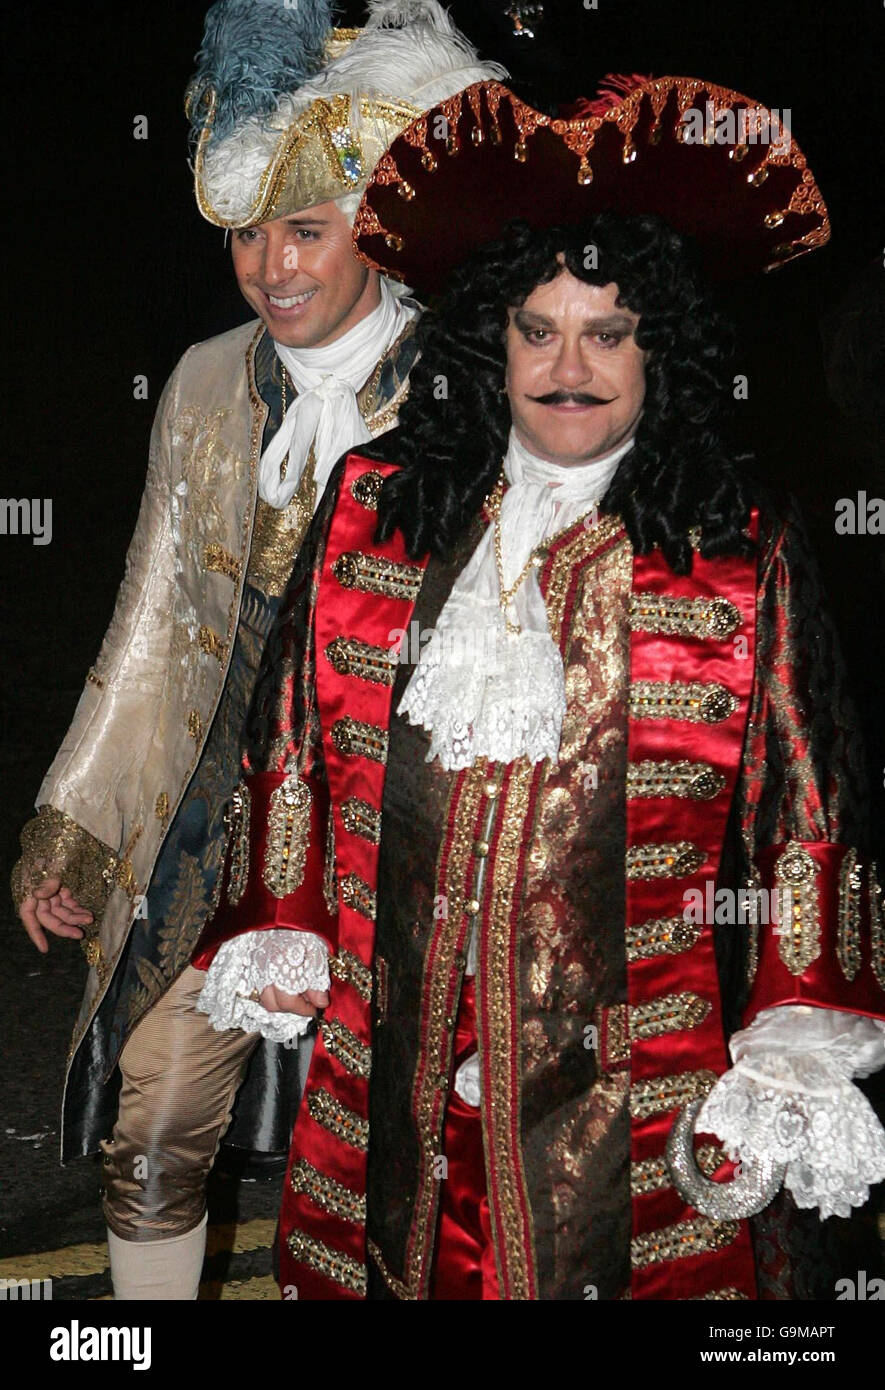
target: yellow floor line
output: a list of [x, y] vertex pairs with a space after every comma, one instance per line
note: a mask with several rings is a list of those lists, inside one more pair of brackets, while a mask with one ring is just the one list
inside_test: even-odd
[[267, 1276], [257, 1276], [241, 1281], [231, 1281], [224, 1284], [221, 1289], [221, 1300], [250, 1300], [281, 1301], [280, 1289], [274, 1278], [268, 1274]]
[[[107, 1245], [103, 1242], [78, 1244], [53, 1250], [0, 1259], [0, 1278], [17, 1279], [82, 1277], [100, 1274], [108, 1269]], [[226, 1250], [234, 1254], [246, 1253], [261, 1248], [269, 1248], [273, 1239], [276, 1224], [274, 1220], [258, 1218], [236, 1226], [229, 1224], [210, 1227], [207, 1236], [207, 1256]]]
[[235, 1254], [245, 1253], [262, 1248], [269, 1248], [272, 1244], [276, 1228], [276, 1220], [257, 1218], [239, 1225], [230, 1224], [211, 1226], [207, 1234], [207, 1257], [224, 1250], [228, 1250]]
[[49, 1278], [60, 1279], [65, 1277], [93, 1275], [103, 1272], [108, 1266], [107, 1244], [103, 1242], [99, 1244], [79, 1244], [59, 1249], [8, 1258], [0, 1260], [0, 1278]]
[[[269, 1276], [257, 1276], [241, 1281], [231, 1281], [222, 1285], [220, 1291], [220, 1301], [240, 1300], [245, 1301], [281, 1301], [281, 1297], [279, 1287], [273, 1277]], [[216, 1284], [205, 1282], [200, 1287], [202, 1301], [218, 1301], [219, 1290]], [[90, 1301], [113, 1301], [112, 1295], [107, 1294]]]

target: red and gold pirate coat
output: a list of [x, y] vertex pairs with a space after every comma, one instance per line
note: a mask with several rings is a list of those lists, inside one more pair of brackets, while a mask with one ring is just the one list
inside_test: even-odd
[[[685, 1299], [795, 1298], [789, 1224], [800, 1217], [784, 1194], [753, 1221], [714, 1221], [689, 1207], [671, 1184], [663, 1155], [670, 1124], [683, 1104], [708, 1092], [729, 1065], [726, 1037], [765, 1007], [798, 1002], [880, 1016], [885, 1012], [885, 945], [875, 868], [861, 852], [863, 766], [845, 699], [840, 658], [798, 523], [753, 514], [759, 552], [751, 559], [695, 557], [691, 576], [675, 576], [659, 552], [636, 556], [617, 516], [574, 526], [550, 542], [538, 577], [566, 673], [567, 708], [558, 762], [479, 763], [452, 774], [427, 761], [428, 735], [395, 712], [421, 646], [488, 521], [479, 515], [450, 561], [410, 559], [398, 532], [383, 546], [373, 542], [380, 486], [392, 467], [350, 454], [337, 471], [298, 560], [256, 685], [217, 909], [193, 957], [205, 969], [222, 941], [247, 930], [287, 927], [317, 932], [329, 945], [332, 986], [295, 1127], [282, 1205], [280, 1281], [304, 1298], [429, 1297], [440, 1199], [439, 1164], [468, 939], [477, 925], [476, 1022], [481, 1071], [483, 1144], [498, 1293], [513, 1299]], [[686, 919], [687, 893], [710, 885], [788, 890], [792, 915], [781, 928], [701, 925]], [[697, 1159], [709, 1177], [728, 1179], [733, 1169], [713, 1136], [698, 1136]]]

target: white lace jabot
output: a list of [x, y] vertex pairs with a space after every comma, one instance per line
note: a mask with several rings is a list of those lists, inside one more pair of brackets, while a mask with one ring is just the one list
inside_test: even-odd
[[[317, 501], [321, 498], [331, 470], [343, 452], [368, 440], [371, 436], [357, 404], [356, 392], [417, 312], [412, 306], [402, 304], [383, 277], [379, 278], [381, 304], [339, 339], [323, 348], [290, 348], [274, 340], [275, 349], [298, 391], [278, 429], [262, 455], [259, 465], [259, 495], [270, 505], [280, 510], [290, 503], [300, 481], [312, 442], [314, 446]], [[290, 455], [285, 478], [280, 478], [280, 466], [285, 456]]]
[[[522, 630], [509, 633], [499, 600], [501, 593], [494, 548], [494, 526], [489, 527], [455, 584], [407, 686], [398, 711], [431, 733], [428, 761], [437, 755], [446, 771], [465, 768], [482, 756], [507, 763], [524, 754], [534, 762], [557, 757], [566, 703], [562, 658], [550, 635], [545, 605], [535, 571], [532, 567], [507, 609], [507, 617]], [[603, 498], [621, 460], [633, 445], [632, 438], [592, 464], [570, 467], [553, 464], [528, 452], [512, 429], [503, 469], [510, 485], [503, 497], [500, 516], [501, 554], [505, 589], [515, 582], [537, 545], [587, 515], [587, 525], [596, 524], [592, 506]]]

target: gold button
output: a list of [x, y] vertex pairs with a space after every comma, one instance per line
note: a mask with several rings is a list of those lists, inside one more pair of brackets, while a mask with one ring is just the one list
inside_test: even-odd
[[469, 900], [465, 905], [465, 909], [468, 916], [476, 916], [480, 909], [480, 901], [474, 898]]
[[466, 966], [467, 960], [465, 953], [461, 952], [456, 952], [454, 959], [454, 963], [458, 968], [462, 969]]
[[498, 785], [494, 781], [490, 781], [485, 784], [484, 789], [486, 797], [490, 799], [494, 799], [498, 795], [499, 789]]
[[448, 1089], [448, 1073], [439, 1073], [437, 1079], [437, 1087], [440, 1089]]
[[490, 847], [489, 842], [482, 840], [477, 840], [474, 845], [474, 849], [477, 856], [482, 858], [488, 855]]
[[456, 1023], [456, 1018], [452, 1015], [448, 1015], [445, 1019], [445, 1023], [448, 1028], [454, 1028]]

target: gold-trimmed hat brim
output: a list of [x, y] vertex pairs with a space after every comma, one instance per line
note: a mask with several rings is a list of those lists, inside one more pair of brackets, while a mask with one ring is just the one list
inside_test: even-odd
[[205, 160], [215, 112], [215, 93], [210, 93], [206, 119], [195, 151], [194, 164], [196, 199], [202, 215], [220, 227], [243, 229], [354, 193], [362, 193], [376, 164], [394, 138], [420, 114], [420, 109], [411, 104], [364, 97], [359, 98], [359, 121], [355, 130], [351, 122], [351, 98], [344, 94], [315, 100], [284, 129], [263, 171], [250, 207], [237, 216], [226, 216], [213, 202], [207, 187]]
[[760, 143], [752, 122], [743, 143], [692, 142], [686, 138], [686, 112], [709, 109], [724, 130], [726, 112], [756, 111], [760, 120], [771, 112], [736, 91], [690, 77], [639, 78], [629, 92], [586, 105], [586, 113], [570, 119], [553, 118], [531, 108], [499, 82], [479, 82], [416, 119], [395, 141], [377, 163], [353, 225], [356, 254], [369, 265], [410, 284], [426, 295], [441, 291], [453, 270], [472, 249], [499, 236], [506, 221], [521, 217], [538, 226], [580, 222], [606, 209], [628, 215], [655, 213], [676, 230], [694, 238], [712, 280], [731, 279], [777, 267], [827, 242], [831, 227], [823, 196], [795, 138]]

